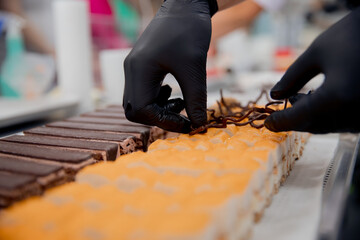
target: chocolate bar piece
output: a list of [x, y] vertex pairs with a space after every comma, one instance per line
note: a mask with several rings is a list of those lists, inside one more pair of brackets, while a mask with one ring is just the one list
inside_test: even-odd
[[106, 107], [108, 108], [113, 108], [120, 109], [124, 110], [122, 105], [118, 104], [111, 104]]
[[146, 142], [147, 144], [148, 139], [144, 135], [142, 140], [141, 136], [136, 138], [135, 134], [121, 134], [105, 132], [95, 131], [88, 131], [73, 129], [68, 129], [45, 127], [40, 127], [24, 131], [25, 135], [33, 135], [50, 136], [57, 137], [74, 139], [85, 140], [100, 142], [108, 142], [117, 143], [120, 148], [120, 154], [124, 154], [135, 151], [135, 150], [147, 147], [147, 145], [142, 145]]
[[23, 160], [15, 157], [8, 156], [4, 157], [5, 156], [0, 156], [0, 171], [11, 173], [30, 175], [37, 177], [37, 181], [43, 188], [47, 188], [58, 185], [73, 179], [68, 177], [65, 172], [62, 166], [60, 166], [43, 163], [28, 161]]
[[114, 143], [98, 142], [82, 140], [51, 137], [45, 136], [37, 136], [27, 135], [23, 136], [19, 135], [14, 135], [1, 140], [9, 142], [26, 143], [30, 144], [48, 146], [52, 148], [67, 150], [69, 149], [73, 149], [86, 152], [93, 154], [94, 159], [99, 160], [103, 160], [105, 161], [110, 160], [114, 161], [120, 154], [120, 149], [118, 144]]
[[107, 118], [126, 119], [125, 115], [124, 113], [110, 112], [103, 112], [97, 111], [95, 112], [85, 113], [80, 116], [94, 117]]
[[96, 110], [96, 112], [107, 112], [112, 113], [110, 112], [115, 113], [123, 113], [124, 115], [124, 109], [122, 107], [112, 106], [108, 106], [107, 108], [99, 109]]
[[83, 117], [79, 116], [77, 117], [72, 117], [64, 120], [64, 121], [73, 122], [89, 123], [98, 124], [120, 125], [125, 126], [138, 126], [143, 127], [147, 125], [143, 125], [136, 123], [131, 122], [125, 119], [106, 118], [87, 117]]
[[135, 126], [125, 126], [117, 125], [101, 124], [83, 123], [79, 123], [63, 121], [58, 121], [60, 122], [56, 122], [48, 124], [45, 126], [52, 127], [62, 128], [75, 129], [90, 130], [106, 132], [123, 133], [137, 133], [142, 134], [146, 132], [149, 132], [150, 128], [149, 127]]
[[77, 151], [51, 149], [46, 147], [36, 146], [29, 144], [16, 143], [3, 141], [0, 140], [0, 155], [5, 157], [9, 155], [14, 157], [21, 158], [25, 160], [39, 162], [44, 162], [49, 164], [62, 165], [68, 173], [74, 173], [85, 166], [92, 164], [96, 162], [93, 158], [91, 154]]
[[42, 191], [40, 186], [37, 182], [35, 176], [28, 175], [22, 174], [9, 173], [0, 171], [0, 207], [5, 207], [11, 205], [15, 201], [20, 200], [28, 196], [37, 195], [41, 194]]
[[61, 121], [62, 122], [57, 122], [48, 124], [45, 126], [56, 128], [83, 130], [86, 130], [99, 131], [103, 133], [116, 133], [120, 134], [129, 133], [143, 140], [143, 146], [149, 146], [150, 128], [146, 127], [124, 126], [110, 125], [102, 124], [80, 123], [75, 123], [71, 122]]

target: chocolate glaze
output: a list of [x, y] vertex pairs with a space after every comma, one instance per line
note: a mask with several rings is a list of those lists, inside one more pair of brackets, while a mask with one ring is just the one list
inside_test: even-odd
[[41, 163], [27, 161], [19, 159], [12, 157], [8, 157], [0, 156], [0, 171], [5, 171], [13, 173], [17, 173], [30, 175], [41, 176], [45, 176], [63, 169], [64, 168], [60, 166]]
[[101, 109], [97, 109], [96, 112], [103, 112], [116, 113], [120, 113], [124, 114], [124, 110], [123, 108], [115, 107], [106, 107], [108, 108]]
[[89, 123], [100, 124], [121, 125], [124, 126], [147, 126], [136, 123], [131, 122], [125, 119], [104, 118], [88, 117], [84, 117], [78, 116], [80, 117], [74, 117], [66, 119], [64, 121], [75, 122]]
[[146, 150], [147, 144], [148, 146], [149, 135], [148, 131], [141, 134], [130, 134], [122, 133], [124, 134], [97, 131], [72, 129], [55, 128], [49, 127], [40, 127], [24, 131], [25, 134], [53, 136], [60, 137], [78, 139], [84, 139], [95, 140], [115, 142], [120, 143], [129, 138], [138, 139], [143, 143], [144, 150]]
[[86, 130], [103, 131], [108, 132], [129, 133], [140, 133], [147, 132], [151, 129], [149, 127], [135, 126], [126, 126], [116, 125], [102, 124], [82, 123], [69, 122], [65, 121], [62, 121], [58, 122], [52, 123], [45, 125], [51, 127], [74, 129]]
[[27, 135], [23, 136], [19, 135], [14, 135], [9, 137], [1, 139], [4, 141], [22, 143], [32, 144], [37, 145], [41, 145], [59, 147], [63, 147], [77, 149], [85, 149], [92, 150], [105, 151], [106, 153], [107, 160], [115, 160], [118, 154], [118, 144], [114, 143], [107, 142], [95, 142], [83, 140], [75, 139], [77, 140], [71, 139], [59, 138], [43, 136], [37, 136]]
[[101, 140], [108, 141], [121, 142], [128, 138], [134, 138], [134, 134], [125, 134], [107, 133], [96, 131], [89, 131], [70, 129], [66, 129], [47, 127], [37, 127], [39, 128], [34, 128], [23, 132], [26, 134], [33, 134], [51, 136], [55, 136], [69, 138], [80, 139]]
[[105, 118], [111, 118], [122, 119], [126, 119], [125, 114], [123, 113], [106, 112], [101, 112], [98, 111], [96, 112], [85, 113], [80, 116], [96, 117]]
[[5, 189], [10, 190], [15, 189], [30, 183], [36, 182], [36, 177], [34, 176], [22, 174], [9, 173], [3, 172], [0, 171], [0, 189]]
[[38, 195], [42, 194], [42, 189], [39, 183], [36, 182], [36, 178], [30, 175], [18, 174], [2, 172], [0, 170], [0, 208], [9, 206], [16, 201], [23, 199], [29, 196]]
[[107, 108], [112, 108], [124, 110], [122, 105], [118, 104], [111, 104], [106, 107]]
[[72, 151], [68, 151], [53, 149], [48, 148], [39, 146], [35, 146], [31, 144], [25, 144], [9, 142], [4, 141], [0, 140], [0, 153], [20, 156], [47, 160], [59, 162], [74, 163], [72, 164], [80, 163], [87, 160], [92, 159], [91, 154], [80, 152]]

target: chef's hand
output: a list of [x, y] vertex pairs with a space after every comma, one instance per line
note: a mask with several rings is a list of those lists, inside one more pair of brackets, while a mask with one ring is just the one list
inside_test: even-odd
[[[360, 132], [359, 112], [360, 96], [360, 8], [357, 8], [348, 15], [319, 36], [305, 52], [288, 70], [280, 81], [271, 89], [271, 97], [274, 99], [284, 99], [289, 98], [293, 105], [291, 108], [271, 114], [265, 121], [265, 126], [270, 130], [275, 132], [292, 130], [316, 133], [343, 132]], [[320, 73], [324, 73], [325, 77], [325, 81], [316, 91], [311, 94], [305, 95], [300, 95], [296, 93], [310, 80]]]
[[[214, 8], [209, 4], [209, 0], [166, 0], [135, 45], [133, 49], [127, 57], [124, 64], [125, 72], [125, 87], [123, 103], [126, 116], [130, 121], [150, 125], [154, 125], [169, 131], [187, 133], [191, 131], [191, 127], [196, 128], [205, 124], [207, 120], [206, 107], [207, 96], [206, 87], [206, 61], [211, 35], [211, 16], [214, 12]], [[161, 87], [164, 78], [169, 72], [177, 79], [185, 100], [179, 99], [168, 100], [172, 89], [168, 86]], [[185, 108], [189, 118], [179, 114]]]

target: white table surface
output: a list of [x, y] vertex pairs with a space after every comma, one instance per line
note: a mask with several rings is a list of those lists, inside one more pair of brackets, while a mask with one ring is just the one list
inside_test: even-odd
[[76, 107], [78, 104], [78, 98], [74, 96], [62, 97], [49, 96], [45, 96], [37, 99], [32, 100], [20, 99], [14, 99], [0, 98], [0, 128], [9, 126], [46, 117], [59, 110], [69, 110]]

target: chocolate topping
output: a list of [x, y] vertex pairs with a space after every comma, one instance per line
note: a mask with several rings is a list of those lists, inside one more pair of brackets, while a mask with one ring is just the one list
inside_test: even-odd
[[36, 181], [36, 177], [29, 175], [19, 174], [0, 172], [0, 189], [5, 189], [10, 190], [15, 189], [17, 188]]
[[61, 121], [62, 122], [58, 122], [47, 124], [46, 126], [58, 128], [79, 129], [86, 130], [103, 131], [108, 132], [129, 133], [141, 133], [150, 131], [150, 127], [132, 126], [120, 126], [116, 125], [100, 124], [84, 123], [80, 123]]
[[97, 131], [88, 131], [72, 129], [66, 129], [47, 127], [40, 127], [32, 129], [23, 132], [26, 134], [33, 134], [50, 136], [54, 136], [68, 138], [80, 139], [101, 140], [106, 141], [121, 142], [127, 139], [128, 138], [133, 138], [134, 136], [135, 135], [127, 134], [123, 134], [109, 133]]
[[25, 131], [24, 132], [25, 134], [38, 135], [54, 136], [59, 137], [79, 139], [86, 139], [98, 141], [103, 141], [116, 142], [120, 144], [124, 141], [129, 138], [133, 138], [136, 142], [141, 141], [142, 146], [137, 146], [138, 148], [141, 147], [146, 151], [149, 143], [149, 136], [150, 134], [148, 130], [140, 134], [132, 134], [107, 132], [95, 131], [87, 130], [71, 129], [61, 128], [43, 127], [39, 127]]
[[91, 154], [81, 152], [71, 151], [67, 151], [54, 149], [50, 149], [45, 147], [37, 146], [30, 144], [24, 144], [8, 142], [0, 140], [0, 153], [20, 156], [40, 159], [44, 159], [52, 161], [61, 162], [76, 163], [80, 163], [87, 160], [92, 158]]
[[91, 112], [89, 113], [85, 113], [80, 116], [84, 116], [93, 117], [108, 118], [125, 119], [126, 119], [125, 114], [123, 113], [106, 112]]
[[110, 107], [112, 106], [102, 109], [97, 109], [96, 112], [102, 112], [117, 113], [123, 113], [124, 115], [124, 109], [121, 107], [122, 108], [118, 107]]
[[9, 142], [25, 143], [37, 145], [42, 145], [58, 147], [63, 147], [77, 149], [83, 149], [94, 150], [105, 151], [108, 160], [115, 160], [117, 156], [118, 144], [114, 143], [106, 142], [108, 143], [100, 142], [95, 142], [83, 140], [75, 139], [77, 140], [71, 139], [59, 138], [43, 136], [39, 136], [27, 135], [23, 136], [19, 135], [16, 135], [5, 138], [1, 140]]
[[[264, 127], [264, 123], [257, 124], [255, 121], [264, 120], [273, 112], [278, 111], [268, 107], [274, 105], [282, 104], [282, 101], [270, 101], [267, 92], [264, 90], [262, 91], [255, 101], [249, 101], [244, 107], [240, 102], [235, 103], [227, 104], [223, 96], [222, 90], [220, 90], [221, 100], [217, 102], [218, 107], [220, 112], [220, 116], [215, 116], [215, 109], [207, 109], [211, 117], [205, 125], [193, 130], [189, 135], [193, 135], [206, 132], [210, 128], [226, 128], [228, 124], [232, 124], [238, 126], [244, 126], [249, 124], [252, 127], [259, 129]], [[258, 102], [265, 94], [268, 101], [264, 108], [255, 106]], [[286, 109], [287, 105], [287, 99], [285, 102], [284, 109]], [[223, 108], [225, 108], [226, 112], [225, 114]]]
[[0, 156], [0, 171], [5, 171], [13, 173], [17, 173], [30, 175], [41, 176], [45, 176], [60, 170], [63, 168], [60, 166], [53, 165], [34, 162], [27, 161], [15, 158], [9, 156], [9, 157]]
[[136, 123], [131, 122], [125, 119], [104, 118], [88, 117], [83, 117], [79, 116], [81, 117], [74, 117], [66, 119], [65, 120], [65, 121], [72, 122], [92, 123], [97, 124], [106, 124], [113, 125], [130, 126], [134, 126], [145, 127], [145, 125], [143, 125]]

